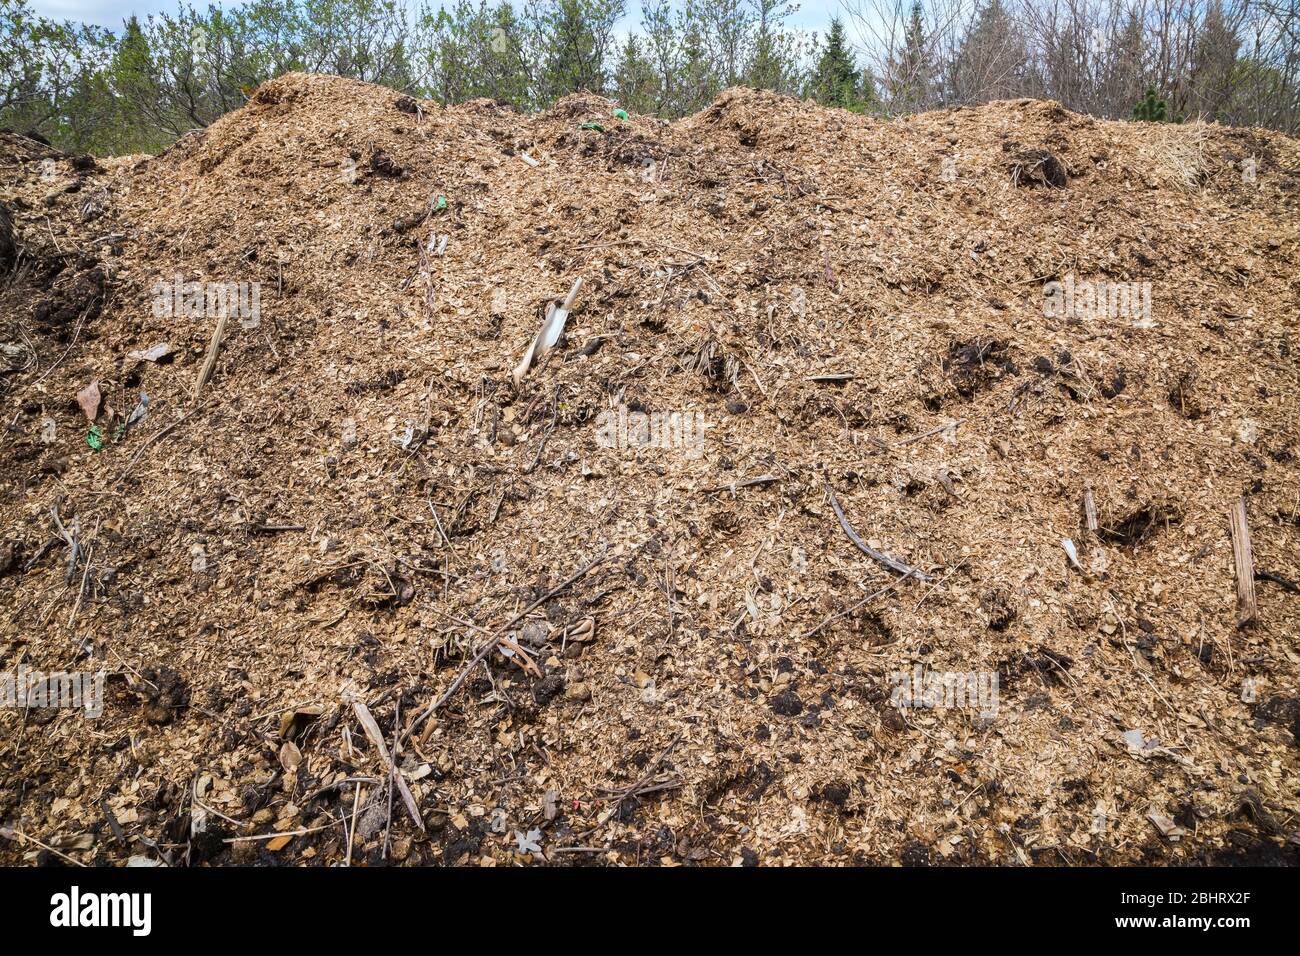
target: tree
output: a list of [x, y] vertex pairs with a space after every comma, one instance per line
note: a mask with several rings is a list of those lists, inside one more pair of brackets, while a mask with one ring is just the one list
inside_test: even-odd
[[411, 23], [404, 7], [396, 0], [301, 0], [301, 41], [306, 69], [312, 72], [324, 72], [402, 88], [413, 81], [410, 59]]
[[974, 14], [950, 68], [949, 102], [963, 104], [1016, 97], [1023, 94], [1028, 57], [1020, 30], [1001, 0], [989, 0]]
[[613, 28], [624, 12], [624, 0], [551, 0], [540, 15], [547, 52], [542, 72], [545, 95], [549, 100], [580, 91], [603, 93], [607, 82], [606, 64], [613, 47]]
[[746, 52], [753, 39], [755, 15], [747, 0], [700, 0], [698, 9], [700, 22], [704, 28], [716, 67], [719, 82], [723, 86], [733, 86], [741, 82]]
[[630, 33], [620, 50], [613, 83], [615, 93], [622, 107], [632, 112], [651, 113], [656, 109], [659, 101], [659, 85], [653, 64], [643, 52], [641, 39]]
[[533, 73], [526, 51], [530, 33], [528, 24], [517, 15], [510, 3], [502, 3], [491, 15], [490, 29], [483, 38], [484, 50], [482, 56], [486, 62], [490, 88], [485, 94], [509, 103], [520, 109], [528, 109], [532, 104]]
[[655, 112], [661, 115], [670, 113], [678, 98], [681, 76], [679, 68], [681, 53], [673, 10], [667, 0], [648, 0], [642, 4], [642, 17], [641, 26], [646, 38], [646, 55], [655, 74]]
[[1132, 113], [1135, 120], [1149, 122], [1168, 122], [1168, 113], [1166, 101], [1159, 97], [1154, 87], [1149, 87], [1146, 96], [1134, 106]]
[[[103, 87], [96, 80], [100, 61], [105, 57], [112, 36], [99, 28], [66, 22], [60, 23], [35, 15], [22, 0], [0, 0], [0, 109], [0, 122], [25, 132], [30, 131], [66, 141], [67, 120], [79, 97], [90, 107], [88, 97], [95, 96], [103, 107]], [[84, 139], [86, 132], [83, 127], [78, 136]]]
[[1127, 12], [1123, 25], [1113, 36], [1103, 59], [1100, 74], [1099, 102], [1116, 115], [1123, 115], [1122, 111], [1141, 96], [1152, 80], [1148, 63], [1149, 54], [1144, 25], [1136, 9]]
[[681, 51], [677, 60], [677, 79], [674, 98], [666, 105], [670, 115], [679, 116], [695, 112], [707, 106], [722, 88], [707, 43], [707, 26], [700, 15], [694, 0], [686, 0], [676, 22], [676, 36]]
[[132, 14], [125, 24], [125, 29], [113, 52], [108, 73], [108, 82], [117, 98], [119, 119], [122, 126], [130, 130], [129, 137], [138, 146], [160, 148], [168, 141], [170, 131], [161, 129], [153, 110], [158, 102], [158, 84], [148, 41], [137, 17]]
[[782, 27], [783, 22], [794, 12], [794, 5], [783, 0], [752, 0], [756, 15], [752, 51], [745, 77], [745, 84], [755, 88], [794, 93], [803, 85], [799, 65], [800, 53], [797, 43]]
[[889, 58], [887, 84], [890, 112], [896, 114], [914, 112], [925, 108], [930, 104], [934, 73], [921, 6], [919, 2], [913, 4], [903, 35], [901, 50]]
[[315, 71], [356, 78], [454, 103], [486, 96], [526, 109], [544, 109], [561, 96], [581, 90], [617, 95], [629, 109], [673, 118], [705, 108], [724, 86], [740, 84], [812, 97], [825, 103], [900, 115], [937, 106], [1024, 95], [1056, 98], [1070, 108], [1112, 118], [1160, 116], [1193, 115], [1293, 132], [1300, 128], [1300, 32], [1295, 4], [1272, 0], [865, 0], [845, 0], [858, 45], [839, 21], [810, 43], [785, 25], [793, 7], [788, 0], [643, 0], [639, 31], [615, 37], [626, 0], [216, 0], [201, 8], [182, 0], [168, 12], [129, 18], [117, 32], [41, 17], [23, 0], [0, 0], [0, 125], [44, 135], [65, 149], [123, 152], [159, 149], [241, 105], [253, 86], [290, 70]]
[[870, 97], [864, 94], [863, 82], [866, 74], [859, 71], [854, 55], [849, 48], [842, 21], [838, 17], [833, 19], [811, 80], [810, 91], [812, 97], [821, 103], [857, 111], [865, 109], [870, 102]]
[[44, 75], [43, 50], [47, 42], [48, 30], [43, 20], [32, 13], [23, 0], [0, 0], [0, 113], [11, 119], [28, 108], [37, 107], [44, 94], [42, 86]]
[[1222, 119], [1232, 100], [1237, 58], [1241, 43], [1235, 22], [1230, 22], [1219, 0], [1213, 0], [1207, 8], [1205, 16], [1192, 47], [1189, 67], [1187, 109], [1210, 119]]

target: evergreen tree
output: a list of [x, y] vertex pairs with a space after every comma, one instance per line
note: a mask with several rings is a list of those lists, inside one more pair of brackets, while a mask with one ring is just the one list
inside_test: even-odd
[[643, 52], [642, 41], [634, 34], [630, 34], [620, 50], [617, 67], [614, 72], [614, 92], [623, 108], [631, 112], [650, 113], [655, 110], [659, 101], [658, 79], [652, 63]]
[[745, 79], [746, 86], [795, 93], [799, 86], [798, 50], [793, 40], [782, 28], [782, 24], [796, 8], [785, 0], [752, 0], [756, 15], [752, 52]]
[[913, 4], [904, 32], [900, 49], [888, 58], [888, 90], [890, 111], [896, 115], [923, 110], [930, 105], [934, 71], [928, 46], [928, 37], [925, 30], [922, 8], [919, 2]]
[[1133, 107], [1133, 118], [1138, 121], [1151, 122], [1165, 122], [1169, 119], [1165, 99], [1159, 98], [1154, 86], [1147, 89], [1146, 97]]
[[1023, 82], [1027, 73], [1028, 57], [1025, 44], [1018, 28], [1001, 0], [988, 0], [973, 17], [950, 67], [948, 101], [958, 103], [968, 103], [1016, 97], [1024, 92]]
[[842, 21], [834, 17], [812, 77], [810, 93], [819, 103], [860, 111], [868, 105], [869, 97], [864, 95], [863, 82], [864, 74], [858, 70], [855, 58], [848, 45]]
[[1214, 0], [1207, 7], [1205, 16], [1192, 48], [1188, 82], [1188, 97], [1184, 107], [1210, 119], [1222, 118], [1232, 100], [1235, 68], [1241, 41], [1235, 24], [1229, 22], [1220, 0]]
[[113, 52], [109, 70], [109, 84], [118, 98], [118, 123], [130, 130], [130, 138], [137, 144], [136, 148], [160, 148], [168, 141], [165, 131], [155, 129], [161, 124], [149, 122], [152, 108], [158, 105], [158, 86], [148, 40], [145, 36], [137, 16], [131, 15], [124, 25], [124, 31]]

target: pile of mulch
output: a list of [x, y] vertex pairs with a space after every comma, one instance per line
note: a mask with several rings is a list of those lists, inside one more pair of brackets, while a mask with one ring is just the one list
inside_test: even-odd
[[[1042, 101], [1008, 101], [885, 123], [762, 92], [733, 90], [681, 122], [615, 117], [611, 100], [577, 95], [534, 117], [483, 100], [447, 109], [345, 79], [291, 74], [261, 87], [246, 106], [159, 155], [85, 161], [9, 135], [0, 140], [0, 201], [14, 220], [0, 303], [0, 669], [107, 671], [103, 716], [34, 708], [0, 712], [0, 862], [187, 865], [984, 863], [1006, 865], [1297, 861], [1300, 601], [1296, 323], [1300, 268], [1300, 144], [1270, 131], [1096, 121]], [[259, 283], [260, 326], [229, 321], [203, 385], [217, 319], [163, 314], [157, 299], [177, 282]], [[1152, 284], [1150, 317], [1045, 316], [1044, 285], [1067, 279]], [[997, 709], [896, 707], [896, 674], [997, 674]], [[1244, 496], [1257, 574], [1255, 618], [1241, 627], [1227, 513]], [[660, 414], [703, 423], [703, 442], [625, 443], [608, 425]], [[515, 375], [551, 305], [583, 280], [557, 347]]]

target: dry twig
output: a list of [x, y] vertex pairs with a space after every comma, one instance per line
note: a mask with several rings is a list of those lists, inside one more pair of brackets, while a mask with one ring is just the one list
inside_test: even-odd
[[843, 530], [853, 544], [865, 554], [895, 573], [905, 576], [912, 576], [922, 581], [932, 581], [933, 577], [926, 573], [884, 553], [870, 546], [860, 538], [848, 521], [829, 482], [825, 482], [825, 488], [832, 506]]

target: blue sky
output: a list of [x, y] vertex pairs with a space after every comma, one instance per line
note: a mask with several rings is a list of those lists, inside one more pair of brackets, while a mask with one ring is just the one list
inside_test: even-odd
[[[70, 19], [117, 29], [125, 18], [133, 13], [142, 16], [152, 13], [176, 9], [177, 0], [30, 0], [30, 5], [42, 15], [59, 20]], [[833, 14], [840, 9], [839, 0], [801, 0], [798, 11], [788, 20], [791, 26], [820, 31], [824, 30]], [[634, 0], [628, 0], [629, 15], [626, 19], [626, 27], [632, 27], [639, 23], [639, 4]], [[190, 0], [196, 7], [206, 7], [209, 0]]]

